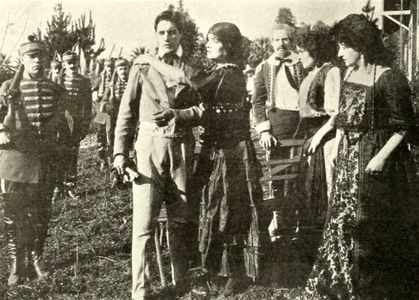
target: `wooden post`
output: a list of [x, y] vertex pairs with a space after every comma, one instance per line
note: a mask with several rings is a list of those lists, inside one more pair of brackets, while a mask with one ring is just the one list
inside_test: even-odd
[[416, 76], [417, 68], [417, 37], [418, 21], [417, 17], [418, 13], [418, 2], [419, 0], [411, 0], [410, 6], [411, 14], [411, 22], [412, 26], [410, 34], [411, 36], [411, 52], [412, 50], [411, 57], [411, 76], [410, 80], [414, 80]]

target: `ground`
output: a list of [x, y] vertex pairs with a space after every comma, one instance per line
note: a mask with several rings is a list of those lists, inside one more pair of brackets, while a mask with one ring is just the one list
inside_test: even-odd
[[[91, 135], [83, 141], [80, 152], [78, 192], [83, 196], [77, 201], [67, 198], [61, 199], [53, 204], [53, 216], [51, 221], [45, 256], [53, 271], [51, 277], [47, 283], [26, 281], [23, 285], [11, 289], [7, 288], [7, 254], [6, 243], [3, 238], [0, 244], [0, 299], [15, 300], [71, 300], [75, 299], [86, 300], [130, 300], [130, 286], [131, 282], [130, 267], [131, 202], [130, 191], [111, 190], [109, 173], [99, 171], [95, 140]], [[279, 284], [275, 284], [266, 279], [256, 285], [252, 283], [245, 292], [229, 299], [298, 299], [299, 288], [292, 289], [282, 288]], [[210, 284], [199, 272], [192, 273], [194, 286], [202, 290], [209, 285], [211, 292], [208, 296], [188, 293], [181, 299], [227, 299], [222, 296], [223, 279], [213, 279]], [[160, 288], [156, 262], [153, 256], [152, 285], [157, 299], [174, 299], [169, 290], [164, 290]], [[164, 250], [163, 257], [167, 278], [170, 277], [168, 253]]]
[[[96, 149], [93, 136], [89, 136], [82, 144], [80, 154], [78, 191], [83, 196], [77, 201], [65, 197], [53, 204], [53, 213], [45, 255], [53, 271], [50, 280], [45, 283], [28, 282], [16, 288], [7, 289], [7, 256], [4, 238], [0, 244], [0, 299], [11, 300], [71, 300], [75, 299], [86, 300], [130, 300], [130, 286], [131, 282], [130, 267], [131, 201], [129, 191], [110, 190], [109, 185], [109, 173], [99, 171]], [[301, 293], [307, 274], [310, 269], [309, 264], [296, 263], [291, 260], [267, 269], [261, 281], [256, 284], [251, 284], [243, 293], [229, 299], [266, 299], [283, 300], [301, 299]], [[222, 296], [222, 279], [213, 279], [210, 284], [197, 272], [192, 273], [194, 286], [202, 290], [207, 286], [212, 289], [208, 296], [188, 293], [181, 299], [227, 299]], [[156, 299], [174, 299], [170, 292], [160, 288], [156, 262], [153, 256], [152, 287], [156, 294]], [[166, 267], [166, 274], [169, 279], [169, 264], [167, 251], [164, 251], [163, 259]]]

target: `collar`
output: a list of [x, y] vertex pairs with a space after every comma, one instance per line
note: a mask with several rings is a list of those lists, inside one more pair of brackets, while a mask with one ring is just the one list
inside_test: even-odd
[[[172, 54], [174, 54], [179, 58], [181, 58], [183, 54], [183, 49], [181, 45], [179, 45], [179, 46], [175, 52]], [[164, 55], [168, 53], [162, 53], [159, 48], [158, 55], [158, 56], [160, 59], [163, 58]]]
[[[291, 51], [290, 55], [289, 55], [283, 59], [290, 60], [290, 62], [285, 62], [286, 67], [287, 66], [291, 66], [294, 65], [299, 62], [299, 58], [297, 54]], [[280, 61], [278, 60], [276, 60], [275, 54], [274, 52], [267, 60], [267, 61], [270, 65], [274, 65], [278, 66], [280, 65]]]

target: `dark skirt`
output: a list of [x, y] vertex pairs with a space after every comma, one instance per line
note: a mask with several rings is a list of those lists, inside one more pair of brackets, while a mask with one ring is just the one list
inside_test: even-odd
[[219, 149], [212, 147], [202, 150], [209, 158], [206, 162], [201, 160], [200, 165], [197, 169], [209, 175], [207, 182], [203, 185], [200, 212], [200, 224], [199, 249], [202, 255], [202, 262], [204, 268], [223, 276], [231, 276], [231, 258], [237, 262], [237, 258], [232, 257], [232, 253], [237, 253], [237, 248], [244, 249], [244, 260], [246, 264], [247, 273], [250, 277], [257, 278], [259, 273], [258, 252], [260, 245], [260, 230], [258, 221], [259, 211], [262, 200], [262, 192], [259, 180], [262, 174], [260, 165], [256, 158], [254, 146], [250, 139], [246, 139], [232, 147]]

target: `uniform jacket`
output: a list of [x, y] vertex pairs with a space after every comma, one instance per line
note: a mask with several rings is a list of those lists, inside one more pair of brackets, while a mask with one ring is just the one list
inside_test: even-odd
[[89, 79], [79, 74], [72, 77], [63, 76], [63, 86], [66, 90], [65, 105], [66, 109], [72, 117], [74, 122], [74, 130], [73, 134], [80, 135], [83, 137], [86, 135], [90, 124], [92, 113], [92, 103], [91, 84]]
[[[17, 182], [37, 183], [41, 175], [41, 156], [47, 155], [53, 157], [56, 150], [57, 142], [57, 136], [60, 126], [64, 126], [63, 118], [64, 104], [62, 100], [64, 91], [59, 85], [44, 77], [35, 80], [29, 79], [24, 76], [19, 85], [20, 101], [30, 126], [24, 130], [16, 130], [13, 134], [11, 140], [13, 145], [8, 148], [0, 150], [0, 178]], [[5, 117], [7, 113], [8, 107], [5, 97], [11, 83], [11, 79], [2, 84], [0, 91], [0, 121], [3, 123]], [[2, 130], [8, 131], [9, 130], [2, 125]]]
[[[127, 86], [128, 82], [128, 80], [124, 81], [118, 78], [117, 78], [114, 83], [114, 84], [109, 85], [105, 90], [101, 106], [101, 110], [107, 113], [111, 116], [112, 119], [116, 119], [123, 94]], [[111, 92], [112, 88], [113, 90], [114, 97], [111, 97]]]
[[253, 111], [256, 123], [256, 130], [258, 133], [270, 130], [270, 124], [266, 112], [275, 109], [275, 80], [279, 70], [280, 70], [281, 64], [284, 64], [288, 80], [292, 88], [298, 90], [304, 76], [303, 68], [296, 55], [293, 53], [287, 57], [283, 63], [275, 59], [274, 54], [268, 59], [262, 62], [256, 69], [254, 81], [254, 92], [252, 98]]
[[[173, 82], [165, 79], [158, 71], [151, 67], [141, 67], [135, 64], [130, 71], [127, 86], [122, 98], [119, 110], [115, 131], [114, 154], [126, 154], [132, 145], [138, 122], [140, 127], [140, 131], [150, 135], [167, 137], [168, 138], [181, 137], [186, 134], [190, 135], [192, 126], [196, 125], [202, 115], [202, 111], [199, 105], [199, 99], [198, 95], [190, 86], [185, 83]], [[169, 125], [164, 127], [157, 127], [152, 121], [153, 114], [166, 109], [172, 109], [175, 114], [175, 118], [171, 120]], [[184, 63], [183, 58], [174, 60], [174, 66], [183, 69], [186, 75], [192, 74], [192, 69]]]

